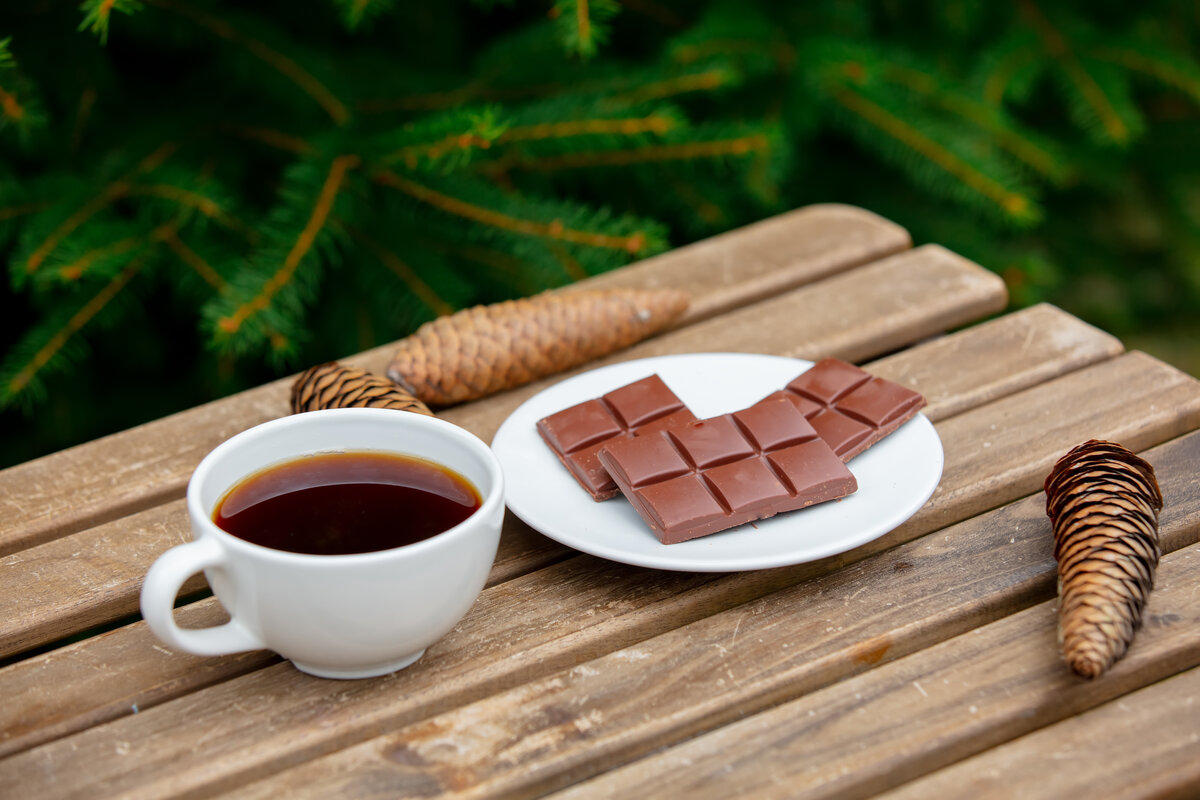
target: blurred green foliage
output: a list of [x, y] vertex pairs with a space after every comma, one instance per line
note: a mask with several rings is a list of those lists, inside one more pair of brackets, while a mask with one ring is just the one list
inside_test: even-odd
[[1195, 373], [1200, 371], [1200, 8], [1193, 2], [918, 2], [609, 0], [400, 2], [396, 0], [265, 0], [250, 6], [222, 0], [39, 0], [0, 8], [0, 250], [9, 268], [0, 303], [0, 466], [178, 411], [305, 366], [400, 338], [427, 319], [465, 305], [527, 295], [807, 203], [841, 201], [869, 208], [906, 226], [917, 243], [938, 242], [1003, 275], [1015, 306], [1051, 301]]

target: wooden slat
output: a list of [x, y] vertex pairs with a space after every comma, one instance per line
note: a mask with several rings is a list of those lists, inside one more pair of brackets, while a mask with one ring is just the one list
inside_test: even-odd
[[[815, 352], [837, 352], [847, 345], [866, 351], [870, 337], [920, 336], [948, 325], [948, 320], [964, 321], [1003, 301], [1003, 287], [995, 276], [938, 248], [921, 248], [738, 312], [734, 325], [704, 323], [683, 329], [630, 349], [628, 355], [661, 348], [785, 351], [794, 340]], [[0, 558], [0, 657], [62, 637], [76, 629], [135, 611], [141, 577], [162, 551], [189, 538], [187, 514], [179, 500]], [[487, 440], [510, 412], [513, 398], [535, 392], [542, 384], [441, 414]], [[995, 376], [993, 361], [979, 362], [982, 368], [957, 366], [968, 347], [932, 349], [926, 360], [940, 360], [947, 375], [971, 372], [984, 383], [1005, 383]], [[1044, 319], [1017, 318], [1015, 325], [1044, 323], [1048, 340], [1070, 323], [1061, 316], [1045, 315]], [[870, 325], [845, 311], [833, 298], [849, 296], [871, 311]], [[1031, 364], [1036, 357], [1060, 366], [1065, 354], [1043, 349], [1026, 360]], [[529, 567], [561, 555], [562, 550], [543, 550], [524, 560]], [[914, 299], [937, 289], [937, 300], [917, 304]], [[911, 294], [884, 289], [898, 282], [912, 287]], [[1097, 334], [1093, 351], [1102, 351], [1107, 337]], [[813, 313], [797, 317], [795, 306], [813, 308]], [[96, 592], [78, 593], [77, 586], [96, 586]], [[976, 343], [989, 340], [987, 336], [975, 336]], [[24, 613], [4, 614], [19, 607]]]
[[1056, 800], [1069, 797], [1084, 797], [1095, 800], [1142, 797], [1191, 799], [1200, 796], [1200, 668], [1193, 669], [963, 761], [880, 796], [882, 800], [921, 800], [928, 798], [979, 800], [1020, 797], [1024, 800]]
[[[0, 517], [6, 521], [0, 532], [0, 556], [179, 497], [193, 468], [210, 449], [239, 431], [288, 412], [288, 391], [292, 378], [287, 378], [101, 439], [0, 471]], [[816, 206], [732, 232], [652, 260], [604, 280], [629, 286], [691, 287], [693, 302], [703, 315], [750, 300], [776, 288], [795, 286], [908, 247], [908, 235], [899, 227], [867, 212], [843, 206]], [[349, 363], [381, 370], [395, 348], [390, 344], [345, 360]], [[741, 283], [741, 275], [755, 275], [754, 280]]]
[[[834, 569], [884, 547], [883, 541], [824, 562], [722, 576], [669, 573], [635, 569], [582, 555], [487, 590], [461, 624], [411, 668], [381, 679], [335, 684], [305, 677], [286, 664], [275, 665], [0, 761], [0, 783], [45, 786], [47, 797], [102, 787], [115, 794], [148, 795], [230, 790], [252, 778], [266, 775], [441, 711], [529, 681], [635, 643]], [[971, 498], [978, 493], [984, 503], [1014, 499], [1030, 483], [1041, 481], [1020, 465], [1045, 463], [1084, 437], [1124, 434], [1137, 418], [1140, 440], [1173, 434], [1181, 418], [1193, 427], [1200, 421], [1200, 383], [1138, 353], [1101, 363], [1022, 393], [1026, 413], [1049, 417], [1056, 409], [1096, 405], [1094, 412], [1075, 418], [1075, 424], [1052, 426], [1022, 446], [998, 448], [990, 464], [967, 469], [961, 464], [993, 430], [1000, 401], [940, 423], [946, 447], [947, 463], [942, 492], [906, 527], [910, 539], [985, 509]], [[1127, 392], [1108, 392], [1103, 403], [1095, 397], [1095, 384], [1120, 379]], [[55, 775], [53, 786], [43, 784], [48, 769]], [[113, 759], [114, 741], [126, 757]], [[988, 491], [971, 492], [969, 483]]]
[[[917, 540], [886, 553], [538, 681], [440, 715], [237, 791], [240, 797], [406, 797], [433, 788], [439, 796], [530, 796], [585, 778], [688, 737], [900, 657], [1053, 595], [1055, 565], [1042, 494], [937, 532], [935, 542]], [[1148, 456], [1160, 469], [1171, 510], [1163, 519], [1163, 550], [1170, 552], [1200, 539], [1200, 498], [1190, 492], [1186, 466], [1200, 455], [1200, 433], [1152, 451]], [[692, 796], [692, 791], [666, 792], [667, 782], [643, 789], [626, 780], [597, 796]], [[725, 784], [726, 797], [743, 796]]]
[[[954, 392], [963, 391], [978, 399], [1027, 386], [1033, 376], [1044, 376], [1052, 365], [1065, 371], [1088, 359], [1097, 360], [1113, 352], [1110, 337], [1053, 308], [1015, 313], [912, 349], [912, 360], [905, 362], [903, 354], [885, 359], [891, 376], [901, 380], [911, 371], [925, 375], [917, 385], [932, 398], [926, 413], [935, 418], [945, 416], [944, 409], [962, 410], [966, 405]], [[227, 663], [232, 676], [246, 671], [242, 659], [204, 659], [205, 670], [197, 671], [193, 660], [155, 648], [143, 628], [134, 628], [114, 656], [95, 654], [92, 648], [75, 646], [89, 653], [69, 661], [50, 655], [0, 673], [0, 687], [8, 686], [10, 695], [19, 696], [40, 679], [68, 689], [39, 700], [43, 716], [72, 721], [77, 728], [127, 713], [135, 704], [144, 709], [167, 695], [163, 685], [180, 694], [208, 683], [219, 665]], [[3, 647], [12, 652], [62, 637], [67, 632], [135, 612], [141, 578], [155, 553], [104, 559], [103, 568], [109, 588], [104, 596], [79, 596], [69, 588], [88, 585], [90, 562], [73, 554], [99, 550], [92, 537], [104, 541], [103, 526], [9, 557], [8, 561], [36, 554], [58, 562], [38, 570], [35, 577], [22, 566], [0, 572], [0, 586], [10, 586], [13, 592], [0, 596]], [[499, 583], [549, 563], [570, 551], [531, 531], [510, 515], [490, 583]], [[74, 668], [75, 663], [117, 663], [131, 653], [143, 653], [146, 682], [142, 695], [134, 693], [136, 684], [115, 683], [106, 691], [108, 675]], [[991, 358], [993, 341], [1025, 340], [1032, 329], [1037, 346], [1026, 349], [1026, 358], [1015, 361]], [[9, 706], [10, 718], [0, 708], [0, 731], [32, 713], [21, 703]], [[19, 744], [26, 747], [59, 734], [65, 722], [43, 732], [34, 726]], [[166, 515], [174, 529], [162, 528], [171, 536], [187, 536], [182, 511]], [[112, 535], [138, 527], [136, 515], [122, 521]], [[112, 636], [94, 646], [97, 651], [113, 646]], [[55, 660], [55, 669], [41, 665], [41, 660]], [[927, 371], [928, 363], [940, 364], [942, 369]], [[124, 592], [116, 591], [116, 581], [124, 580]], [[987, 394], [977, 392], [979, 386], [991, 387]], [[1012, 370], [1005, 376], [998, 369]], [[193, 683], [200, 676], [207, 682]]]
[[[936, 421], [1120, 353], [1124, 348], [1118, 339], [1048, 304], [1040, 304], [904, 350], [873, 362], [867, 367], [872, 373], [904, 383], [927, 396], [928, 405], [922, 413]], [[947, 370], [948, 363], [956, 363], [960, 368]]]
[[912, 246], [906, 230], [861, 208], [837, 204], [819, 204], [777, 216], [689, 245], [575, 285], [590, 288], [684, 288], [694, 297], [683, 319], [687, 322], [704, 319], [747, 305], [857, 265], [867, 263]]
[[1194, 601], [1195, 587], [1200, 580], [1200, 545], [1163, 557], [1146, 611], [1149, 624], [1143, 627], [1128, 654], [1101, 679], [1089, 682], [1072, 676], [1064, 666], [1056, 639], [1057, 614], [1054, 601], [1046, 602], [694, 740], [686, 744], [556, 795], [558, 799], [593, 796], [653, 796], [664, 793], [698, 799], [749, 796], [760, 798], [853, 798], [869, 796], [955, 761], [1063, 719], [1200, 664], [1200, 608]]

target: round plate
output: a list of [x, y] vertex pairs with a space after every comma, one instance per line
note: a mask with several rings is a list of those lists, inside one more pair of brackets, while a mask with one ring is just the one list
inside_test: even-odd
[[621, 563], [676, 571], [729, 572], [792, 565], [844, 552], [884, 535], [918, 511], [939, 483], [943, 465], [943, 450], [934, 426], [921, 414], [847, 464], [860, 484], [857, 492], [845, 498], [778, 515], [704, 537], [664, 546], [622, 496], [598, 503], [576, 483], [535, 430], [538, 419], [656, 372], [699, 419], [743, 409], [780, 388], [813, 365], [809, 361], [757, 354], [711, 353], [654, 357], [611, 365], [573, 376], [531, 397], [510, 415], [495, 435], [492, 446], [505, 472], [507, 508], [538, 532], [572, 548]]

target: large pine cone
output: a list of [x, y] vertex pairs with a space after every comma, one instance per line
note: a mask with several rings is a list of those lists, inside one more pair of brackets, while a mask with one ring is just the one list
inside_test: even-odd
[[1059, 631], [1065, 660], [1074, 673], [1087, 678], [1098, 677], [1126, 653], [1140, 625], [1159, 559], [1158, 514], [1164, 502], [1151, 465], [1119, 444], [1090, 439], [1061, 458], [1045, 481], [1047, 513], [1053, 525], [1059, 582]]
[[446, 405], [475, 399], [567, 369], [628, 346], [664, 328], [680, 316], [688, 305], [688, 296], [682, 291], [615, 289], [544, 293], [533, 297], [471, 308], [426, 323], [402, 341], [386, 374], [429, 405]]
[[408, 411], [432, 416], [430, 409], [423, 403], [401, 387], [383, 377], [361, 369], [345, 367], [334, 361], [312, 367], [300, 375], [292, 385], [291, 404], [293, 413], [332, 408], [370, 407]]

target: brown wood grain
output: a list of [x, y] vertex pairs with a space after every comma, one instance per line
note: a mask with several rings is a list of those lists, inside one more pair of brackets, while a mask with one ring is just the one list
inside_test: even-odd
[[[0, 556], [181, 497], [188, 476], [202, 457], [223, 440], [250, 426], [288, 413], [289, 377], [110, 436], [0, 471], [0, 517], [6, 521], [0, 532]], [[687, 247], [582, 286], [617, 284], [633, 287], [689, 286], [695, 313], [703, 316], [876, 259], [909, 246], [909, 237], [903, 229], [868, 212], [846, 206], [826, 205], [803, 209]], [[395, 346], [388, 345], [345, 359], [346, 363], [382, 371]]]
[[[903, 350], [872, 362], [865, 367], [873, 373], [903, 383], [924, 394], [929, 404], [922, 413], [936, 421], [1090, 364], [1120, 354], [1124, 348], [1118, 339], [1051, 305], [1039, 304]], [[954, 364], [957, 368], [947, 370], [946, 364]]]
[[[440, 712], [528, 682], [742, 604], [857, 560], [887, 544], [883, 541], [824, 562], [724, 576], [681, 574], [635, 569], [581, 555], [487, 590], [462, 623], [414, 666], [392, 676], [369, 681], [333, 683], [303, 676], [286, 664], [272, 666], [15, 755], [0, 763], [0, 784], [10, 780], [47, 789], [43, 796], [65, 796], [97, 787], [126, 796], [157, 796], [226, 790]], [[1067, 407], [1095, 406], [1094, 410], [996, 450], [989, 464], [973, 462], [972, 451], [994, 431], [1000, 400], [938, 424], [948, 456], [943, 488], [905, 529], [910, 539], [1017, 497], [1042, 478], [1025, 465], [1048, 463], [1086, 435], [1122, 434], [1133, 417], [1140, 421], [1139, 439], [1173, 436], [1183, 417], [1194, 427], [1200, 414], [1200, 383], [1148, 357], [1131, 353], [1022, 392], [1024, 412], [1037, 421]], [[1094, 386], [1119, 380], [1130, 389], [1096, 399]], [[114, 742], [119, 742], [122, 758], [112, 757]], [[47, 773], [54, 776], [53, 786], [44, 783]]]
[[740, 722], [556, 795], [557, 800], [593, 796], [652, 796], [663, 793], [692, 798], [760, 797], [853, 798], [870, 796], [971, 755], [1072, 716], [1200, 664], [1200, 607], [1193, 601], [1200, 578], [1200, 545], [1164, 556], [1146, 609], [1147, 621], [1130, 650], [1102, 679], [1088, 681], [1073, 676], [1063, 663], [1056, 639], [1057, 614], [1054, 601], [1047, 601]]
[[819, 204], [786, 213], [692, 244], [573, 286], [593, 288], [683, 288], [693, 297], [681, 324], [715, 316], [740, 306], [750, 304], [854, 266], [872, 261], [912, 246], [906, 230], [861, 208], [837, 204]]
[[[549, 677], [432, 718], [236, 791], [244, 798], [352, 796], [358, 798], [411, 797], [433, 786], [440, 796], [530, 796], [586, 778], [677, 742], [891, 661], [1053, 596], [1055, 588], [1052, 536], [1041, 493], [834, 572], [696, 622]], [[1149, 451], [1148, 455], [1161, 474], [1168, 507], [1161, 529], [1166, 553], [1200, 540], [1200, 497], [1191, 491], [1187, 466], [1200, 456], [1200, 433]], [[667, 794], [668, 781], [643, 787], [626, 780], [601, 796], [658, 796]], [[726, 782], [727, 796], [744, 796]]]
[[983, 800], [1019, 797], [1023, 800], [1054, 800], [1067, 797], [1086, 797], [1090, 800], [1115, 800], [1139, 797], [1186, 799], [1200, 796], [1200, 668], [1195, 668], [945, 768], [879, 796], [884, 800], [920, 800], [930, 798]]
[[[154, 559], [167, 548], [191, 538], [182, 499], [0, 559], [0, 658], [59, 639], [77, 631], [135, 613], [142, 578]], [[924, 413], [934, 420], [1024, 387], [1030, 383], [1119, 352], [1119, 345], [1109, 336], [1052, 307], [1040, 307], [1009, 315], [944, 337], [867, 366], [926, 393], [931, 402]], [[535, 533], [509, 515], [491, 582], [495, 583], [526, 572], [566, 556], [570, 551]], [[1024, 341], [1021, 358], [995, 358], [997, 343], [1009, 345]], [[474, 425], [495, 426], [497, 419], [476, 411]], [[198, 578], [188, 590], [203, 586]]]

